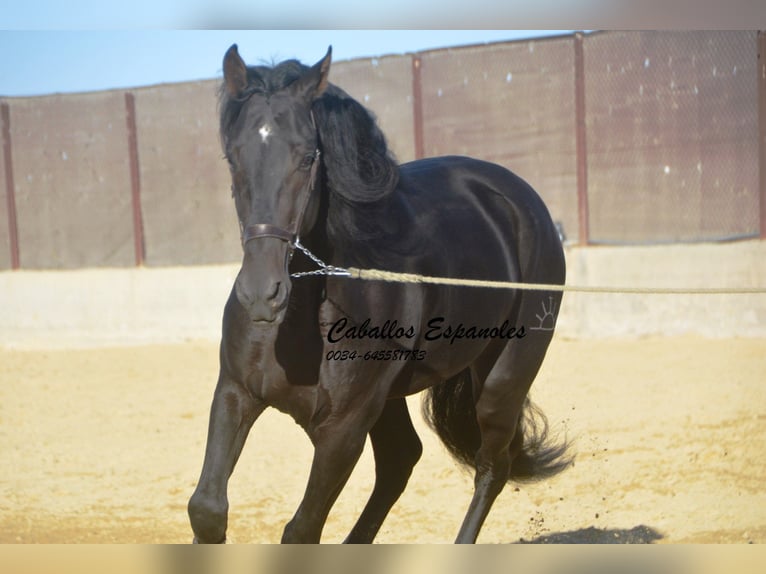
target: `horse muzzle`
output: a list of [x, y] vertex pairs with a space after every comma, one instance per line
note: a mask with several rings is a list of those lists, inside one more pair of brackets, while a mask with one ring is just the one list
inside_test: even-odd
[[285, 313], [289, 296], [289, 289], [287, 277], [284, 281], [275, 280], [271, 278], [263, 278], [247, 279], [243, 277], [243, 273], [241, 271], [235, 283], [235, 293], [239, 302], [247, 312], [251, 321], [258, 323], [271, 323], [276, 324], [281, 323]]
[[292, 246], [285, 238], [269, 234], [271, 241], [244, 241], [245, 258], [235, 283], [235, 293], [238, 300], [253, 322], [268, 324], [279, 324], [284, 317], [290, 293], [290, 282], [288, 267]]

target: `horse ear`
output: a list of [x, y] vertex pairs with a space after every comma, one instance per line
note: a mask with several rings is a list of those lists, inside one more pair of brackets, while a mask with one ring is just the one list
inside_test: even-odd
[[293, 92], [306, 98], [310, 102], [320, 97], [324, 92], [329, 84], [328, 80], [332, 56], [332, 46], [329, 46], [326, 55], [318, 62], [292, 86]]
[[225, 86], [227, 91], [230, 96], [237, 97], [242, 94], [247, 86], [247, 69], [245, 63], [239, 54], [237, 45], [233, 44], [227, 51], [224, 57], [223, 67]]

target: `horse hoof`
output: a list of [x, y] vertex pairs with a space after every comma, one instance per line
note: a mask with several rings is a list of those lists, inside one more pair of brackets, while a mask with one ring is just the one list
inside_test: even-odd
[[[228, 540], [225, 536], [224, 539], [220, 542], [217, 544], [230, 544], [234, 543], [233, 540]], [[200, 543], [196, 535], [193, 539], [193, 544], [195, 545], [200, 544]]]

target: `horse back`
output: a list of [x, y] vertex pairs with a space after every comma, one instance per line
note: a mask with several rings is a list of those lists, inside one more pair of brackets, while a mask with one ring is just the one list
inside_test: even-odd
[[399, 192], [406, 214], [412, 219], [411, 234], [419, 235], [422, 242], [430, 245], [430, 253], [437, 254], [443, 268], [439, 271], [453, 277], [466, 277], [493, 280], [509, 280], [563, 284], [565, 277], [564, 255], [557, 229], [542, 198], [524, 179], [500, 165], [463, 156], [445, 156], [418, 160], [400, 165]]

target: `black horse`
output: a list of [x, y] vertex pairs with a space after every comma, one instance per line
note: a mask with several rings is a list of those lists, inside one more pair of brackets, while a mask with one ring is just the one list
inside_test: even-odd
[[221, 138], [233, 180], [232, 190], [241, 227], [244, 259], [224, 311], [219, 378], [212, 403], [205, 459], [199, 483], [187, 506], [196, 542], [225, 542], [228, 509], [227, 484], [252, 424], [268, 405], [288, 413], [304, 428], [316, 448], [306, 490], [296, 514], [284, 529], [282, 542], [318, 542], [329, 511], [353, 470], [369, 434], [374, 453], [376, 476], [373, 492], [346, 542], [371, 542], [404, 488], [423, 448], [411, 422], [404, 397], [428, 389], [424, 412], [452, 455], [475, 469], [475, 491], [456, 541], [474, 542], [495, 498], [510, 479], [530, 479], [553, 474], [567, 466], [566, 445], [547, 440], [545, 419], [526, 398], [553, 334], [561, 293], [380, 282], [324, 275], [293, 276], [316, 267], [316, 263], [294, 248], [304, 246], [327, 264], [451, 277], [556, 284], [565, 282], [565, 263], [561, 244], [546, 206], [529, 185], [501, 166], [463, 157], [439, 157], [397, 166], [371, 113], [328, 80], [332, 51], [310, 69], [291, 59], [272, 67], [246, 67], [234, 44], [225, 54], [220, 102]]

